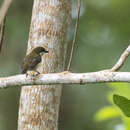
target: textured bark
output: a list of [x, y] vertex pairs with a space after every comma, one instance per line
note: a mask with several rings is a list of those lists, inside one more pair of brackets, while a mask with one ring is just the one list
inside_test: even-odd
[[[41, 46], [46, 47], [49, 49], [49, 54], [45, 54], [42, 58], [42, 63], [38, 65], [37, 70], [41, 72], [42, 73], [48, 73], [59, 72], [64, 70], [64, 65], [66, 49], [66, 40], [67, 30], [70, 19], [70, 12], [71, 8], [70, 4], [70, 0], [34, 0], [31, 25], [30, 30], [28, 45], [28, 49], [27, 53], [28, 53], [34, 48], [37, 46]], [[18, 128], [18, 130], [57, 130], [58, 128], [58, 116], [60, 100], [61, 92], [62, 87], [59, 84], [60, 88], [54, 85], [45, 85], [44, 87], [38, 86], [23, 86], [21, 92], [19, 111]]]

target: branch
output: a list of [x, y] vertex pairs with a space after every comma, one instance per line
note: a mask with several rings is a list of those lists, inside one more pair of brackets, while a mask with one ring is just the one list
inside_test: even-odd
[[8, 10], [13, 0], [4, 0], [0, 9], [0, 53], [1, 51], [3, 42], [4, 36], [5, 27], [6, 17]]
[[27, 76], [26, 78], [26, 74], [22, 75], [11, 76], [11, 77], [0, 78], [0, 88], [5, 88], [13, 86], [33, 85], [39, 85], [62, 84], [80, 84], [95, 83], [112, 82], [130, 82], [130, 72], [112, 72], [108, 70], [106, 70], [102, 71], [89, 73], [71, 73], [66, 71], [66, 72], [57, 73], [43, 74], [39, 74], [39, 75], [35, 77]]
[[104, 70], [96, 72], [86, 73], [71, 73], [68, 71], [63, 72], [59, 73], [41, 74], [40, 74], [37, 76], [32, 76], [28, 75], [28, 77], [26, 74], [22, 75], [11, 76], [11, 77], [0, 78], [0, 88], [6, 88], [10, 86], [16, 86], [33, 85], [48, 85], [53, 84], [51, 85], [58, 84], [80, 84], [95, 83], [112, 82], [130, 82], [130, 72], [113, 72], [119, 70], [123, 65], [130, 53], [130, 44], [128, 47], [123, 53], [120, 58], [117, 62], [112, 68], [113, 69], [108, 70]]
[[112, 72], [117, 71], [122, 67], [130, 53], [130, 44], [128, 47], [123, 53], [117, 62], [112, 68], [111, 71], [114, 71]]
[[0, 24], [1, 24], [5, 17], [10, 6], [13, 0], [4, 0], [4, 2], [2, 4], [0, 11]]

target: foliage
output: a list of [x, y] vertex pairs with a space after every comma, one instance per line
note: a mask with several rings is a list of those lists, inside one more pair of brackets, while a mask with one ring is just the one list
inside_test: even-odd
[[[102, 108], [96, 113], [95, 118], [96, 121], [101, 121], [110, 119], [114, 120], [116, 118], [120, 118], [122, 121], [125, 127], [125, 130], [130, 130], [130, 117], [129, 119], [130, 113], [130, 100], [126, 99], [129, 98], [130, 98], [130, 93], [129, 95], [130, 89], [129, 84], [127, 83], [112, 83], [107, 85], [109, 86], [114, 90], [109, 93], [108, 94], [108, 100], [111, 105], [110, 105], [107, 107]], [[118, 96], [121, 95], [123, 96]], [[115, 103], [116, 105], [113, 104]], [[122, 112], [123, 110], [123, 114]], [[128, 98], [125, 98], [126, 97]]]
[[113, 100], [116, 105], [122, 110], [127, 117], [130, 117], [130, 100], [129, 100], [126, 98], [122, 96], [120, 96], [116, 94], [113, 95]]

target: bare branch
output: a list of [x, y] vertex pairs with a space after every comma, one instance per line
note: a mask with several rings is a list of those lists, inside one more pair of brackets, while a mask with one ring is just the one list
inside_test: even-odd
[[2, 4], [0, 11], [0, 26], [5, 17], [10, 6], [13, 0], [4, 0], [4, 2]]
[[4, 0], [0, 9], [0, 51], [1, 53], [2, 43], [3, 45], [4, 34], [5, 28], [6, 16], [9, 8], [13, 0]]
[[33, 85], [43, 85], [48, 84], [46, 85], [55, 84], [82, 84], [95, 83], [112, 82], [130, 82], [130, 72], [112, 72], [108, 70], [106, 70], [102, 71], [89, 73], [73, 73], [65, 72], [59, 73], [41, 74], [35, 77], [26, 76], [25, 74], [21, 75], [12, 76], [10, 77], [0, 78], [0, 88], [5, 88], [13, 86]]
[[117, 71], [122, 67], [130, 53], [130, 44], [128, 47], [123, 53], [117, 62], [113, 67], [111, 70], [111, 71], [115, 72], [113, 71]]

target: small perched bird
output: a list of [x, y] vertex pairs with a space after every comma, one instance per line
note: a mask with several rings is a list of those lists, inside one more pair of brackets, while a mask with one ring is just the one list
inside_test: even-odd
[[22, 72], [23, 74], [27, 72], [27, 70], [33, 70], [36, 66], [37, 64], [41, 62], [41, 58], [42, 54], [47, 53], [48, 53], [48, 50], [44, 49], [46, 48], [41, 47], [37, 47], [33, 49], [24, 59], [22, 63], [22, 67], [20, 68], [22, 68]]

